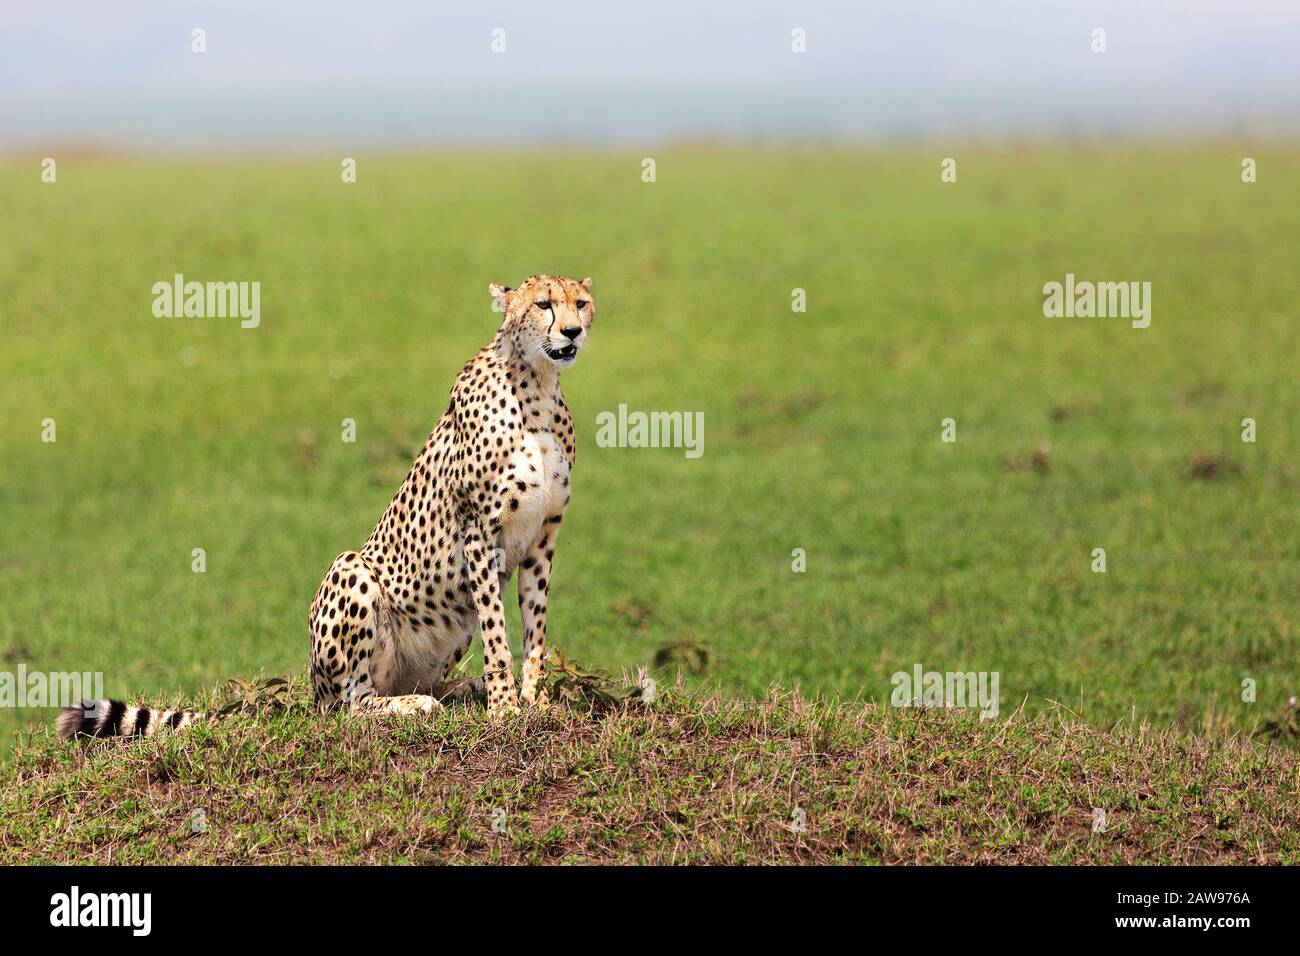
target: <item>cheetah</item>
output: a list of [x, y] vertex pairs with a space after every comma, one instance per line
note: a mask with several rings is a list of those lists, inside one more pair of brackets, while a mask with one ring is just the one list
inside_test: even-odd
[[[489, 292], [505, 316], [498, 331], [458, 374], [447, 406], [386, 511], [360, 549], [339, 554], [327, 572], [310, 606], [311, 678], [316, 704], [322, 711], [343, 708], [354, 714], [428, 714], [452, 697], [486, 695], [488, 713], [495, 717], [546, 704], [543, 679], [549, 587], [558, 531], [568, 505], [575, 454], [575, 429], [560, 387], [560, 372], [574, 365], [587, 340], [595, 315], [590, 276], [580, 281], [556, 275], [532, 275], [516, 289], [491, 283]], [[187, 711], [151, 711], [111, 701], [91, 701], [62, 712], [58, 729], [63, 736], [150, 736], [164, 726], [178, 729], [214, 715]], [[515, 569], [523, 636], [523, 661], [517, 690], [506, 630], [502, 593]], [[476, 627], [482, 635], [484, 674], [448, 695], [448, 680], [471, 645]]]

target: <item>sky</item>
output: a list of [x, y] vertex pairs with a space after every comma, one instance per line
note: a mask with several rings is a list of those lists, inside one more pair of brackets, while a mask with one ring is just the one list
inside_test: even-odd
[[[645, 145], [682, 140], [840, 142], [1029, 138], [1295, 137], [1300, 131], [1300, 0], [887, 0], [717, 3], [706, 0], [457, 3], [423, 0], [0, 0], [0, 152], [71, 144], [140, 150], [330, 149], [356, 146], [429, 147], [456, 145]], [[206, 52], [192, 51], [194, 29], [206, 30]], [[795, 29], [805, 31], [806, 52], [791, 50]], [[1105, 30], [1105, 53], [1091, 50], [1097, 28]]]

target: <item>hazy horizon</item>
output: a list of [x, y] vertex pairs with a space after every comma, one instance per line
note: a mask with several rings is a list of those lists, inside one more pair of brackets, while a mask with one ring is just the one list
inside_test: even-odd
[[[465, 146], [648, 146], [674, 141], [868, 143], [954, 139], [1153, 139], [1242, 136], [1287, 139], [1300, 133], [1300, 4], [1266, 0], [1230, 4], [1157, 0], [1135, 5], [1104, 0], [1083, 10], [1018, 0], [972, 5], [943, 0], [871, 7], [837, 2], [807, 10], [794, 3], [757, 2], [730, 12], [672, 0], [641, 9], [575, 1], [541, 10], [520, 1], [444, 10], [396, 0], [367, 4], [290, 2], [268, 9], [247, 0], [213, 8], [199, 2], [144, 0], [125, 9], [105, 9], [86, 0], [10, 0], [0, 22], [0, 150], [19, 151], [59, 144], [132, 151], [312, 150]], [[191, 30], [206, 30], [206, 53], [193, 53]], [[792, 29], [806, 30], [806, 53], [792, 52]], [[1092, 52], [1092, 30], [1106, 30], [1106, 52]], [[497, 29], [504, 30], [505, 52], [491, 51]]]

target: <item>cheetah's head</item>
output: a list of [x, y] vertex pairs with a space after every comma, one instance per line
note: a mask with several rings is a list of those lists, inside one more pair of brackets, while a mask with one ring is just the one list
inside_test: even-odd
[[533, 364], [549, 363], [561, 369], [575, 364], [578, 353], [585, 345], [594, 316], [595, 306], [591, 293], [591, 277], [580, 280], [552, 275], [532, 275], [516, 289], [490, 284], [489, 291], [505, 313], [502, 329], [525, 360]]

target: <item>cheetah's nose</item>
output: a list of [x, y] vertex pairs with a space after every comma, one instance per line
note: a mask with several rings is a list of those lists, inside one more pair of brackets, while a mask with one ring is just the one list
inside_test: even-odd
[[561, 328], [561, 334], [571, 340], [575, 340], [580, 335], [582, 330], [581, 326]]

